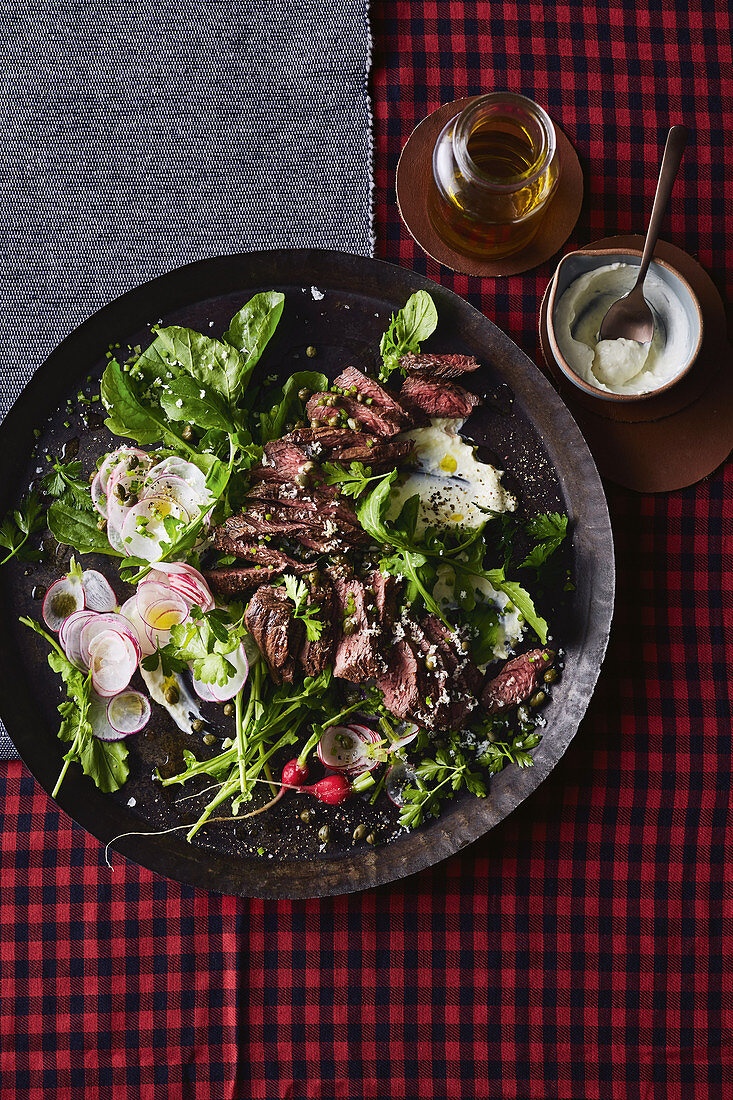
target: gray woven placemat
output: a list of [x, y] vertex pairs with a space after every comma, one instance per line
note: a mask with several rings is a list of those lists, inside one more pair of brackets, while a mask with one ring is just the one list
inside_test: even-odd
[[[4, 416], [29, 376], [61, 338], [104, 303], [149, 278], [198, 258], [268, 247], [321, 246], [371, 255], [371, 120], [367, 85], [371, 46], [366, 0], [194, 0], [186, 5], [168, 0], [90, 0], [84, 6], [57, 0], [0, 0], [0, 222], [5, 251], [0, 273], [0, 417]], [[0, 725], [0, 758], [17, 755]]]

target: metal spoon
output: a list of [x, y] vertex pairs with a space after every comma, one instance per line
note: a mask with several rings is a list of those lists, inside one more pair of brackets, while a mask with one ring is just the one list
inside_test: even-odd
[[656, 193], [636, 283], [626, 295], [610, 306], [602, 322], [599, 333], [599, 340], [624, 338], [642, 343], [650, 343], [654, 334], [654, 318], [643, 292], [643, 285], [655, 248], [668, 202], [671, 194], [684, 151], [688, 132], [686, 126], [678, 125], [671, 128], [668, 134], [659, 175]]

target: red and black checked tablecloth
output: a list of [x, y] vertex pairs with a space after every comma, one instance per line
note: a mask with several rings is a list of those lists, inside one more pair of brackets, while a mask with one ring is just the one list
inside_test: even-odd
[[[647, 498], [608, 486], [618, 557], [618, 602], [610, 652], [590, 711], [568, 753], [542, 787], [510, 819], [466, 852], [414, 878], [359, 896], [301, 903], [247, 902], [182, 888], [117, 858], [109, 870], [99, 844], [61, 815], [20, 764], [2, 766], [1, 974], [2, 1100], [97, 1097], [172, 1098], [523, 1098], [733, 1097], [733, 866], [731, 812], [732, 545], [733, 470], [729, 464], [696, 488]], [[545, 104], [573, 141], [585, 167], [586, 201], [570, 246], [644, 226], [667, 125], [684, 120], [693, 131], [665, 234], [700, 259], [728, 300], [733, 299], [733, 204], [730, 187], [733, 86], [731, 15], [724, 3], [611, 0], [610, 4], [427, 2], [373, 4], [377, 254], [429, 274], [480, 307], [537, 360], [537, 307], [553, 266], [501, 281], [454, 276], [423, 257], [399, 222], [393, 193], [396, 159], [414, 124], [444, 101], [500, 87], [524, 92]]]

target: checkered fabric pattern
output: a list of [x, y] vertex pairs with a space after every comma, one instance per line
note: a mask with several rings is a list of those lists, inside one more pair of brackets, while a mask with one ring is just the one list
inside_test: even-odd
[[[611, 648], [590, 712], [569, 751], [542, 787], [508, 820], [468, 851], [416, 877], [364, 895], [301, 903], [246, 902], [182, 888], [115, 858], [109, 871], [98, 844], [64, 818], [18, 763], [3, 766], [1, 970], [2, 1100], [79, 1100], [86, 1097], [257, 1100], [274, 1097], [449, 1100], [485, 1098], [724, 1100], [733, 1096], [733, 874], [731, 856], [731, 650], [733, 470], [729, 464], [699, 486], [667, 496], [645, 497], [608, 487], [618, 551], [618, 603]], [[523, 91], [546, 105], [579, 150], [585, 171], [586, 202], [570, 245], [644, 226], [667, 126], [683, 120], [694, 130], [665, 235], [701, 259], [730, 301], [733, 278], [733, 208], [723, 191], [733, 129], [732, 27], [727, 5], [702, 0], [592, 3], [427, 2], [373, 4], [377, 238], [379, 255], [427, 273], [469, 298], [537, 358], [537, 306], [553, 266], [499, 282], [452, 275], [424, 258], [399, 223], [393, 192], [396, 159], [414, 124], [443, 101], [495, 88]]]

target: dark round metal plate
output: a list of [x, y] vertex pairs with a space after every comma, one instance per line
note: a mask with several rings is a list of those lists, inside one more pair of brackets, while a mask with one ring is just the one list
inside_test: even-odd
[[[157, 278], [106, 306], [71, 334], [36, 373], [0, 428], [4, 476], [0, 489], [0, 515], [13, 505], [63, 442], [76, 435], [86, 470], [97, 456], [115, 444], [91, 405], [90, 427], [80, 432], [78, 414], [66, 405], [90, 375], [94, 384], [104, 368], [108, 346], [145, 344], [150, 324], [162, 320], [221, 335], [233, 314], [256, 291], [273, 288], [286, 292], [286, 306], [280, 327], [260, 366], [263, 371], [289, 373], [306, 365], [334, 371], [349, 362], [369, 368], [390, 316], [414, 290], [428, 289], [438, 306], [439, 327], [429, 346], [433, 350], [475, 354], [486, 367], [483, 384], [496, 397], [471, 417], [470, 436], [490, 449], [529, 512], [561, 508], [570, 514], [574, 528], [569, 555], [575, 588], [552, 627], [564, 653], [564, 672], [545, 711], [547, 723], [532, 769], [508, 768], [492, 778], [488, 798], [460, 797], [445, 806], [441, 818], [375, 847], [352, 844], [349, 818], [331, 818], [342, 841], [320, 851], [311, 826], [304, 840], [297, 799], [281, 801], [282, 815], [265, 824], [268, 814], [252, 819], [258, 828], [229, 823], [202, 832], [192, 846], [177, 832], [154, 835], [182, 821], [171, 790], [152, 782], [153, 769], [175, 760], [187, 740], [159, 708], [148, 729], [129, 741], [131, 773], [127, 786], [114, 795], [101, 794], [76, 766], [70, 768], [58, 797], [59, 806], [104, 844], [126, 832], [145, 833], [114, 842], [115, 851], [167, 877], [217, 892], [269, 898], [325, 896], [363, 889], [410, 875], [466, 847], [513, 811], [547, 776], [574, 737], [595, 685], [608, 640], [614, 596], [613, 538], [602, 485], [587, 446], [566, 407], [532, 363], [505, 334], [461, 298], [413, 272], [378, 261], [336, 252], [292, 249], [204, 260]], [[63, 747], [56, 737], [59, 683], [47, 667], [43, 642], [17, 622], [20, 613], [40, 618], [40, 605], [30, 595], [34, 583], [46, 584], [62, 571], [55, 564], [26, 567], [10, 563], [0, 575], [0, 606], [4, 628], [0, 640], [0, 712], [21, 756], [40, 784], [50, 792], [58, 776]], [[306, 346], [316, 345], [318, 359], [306, 360]], [[318, 806], [315, 817], [333, 808]]]

